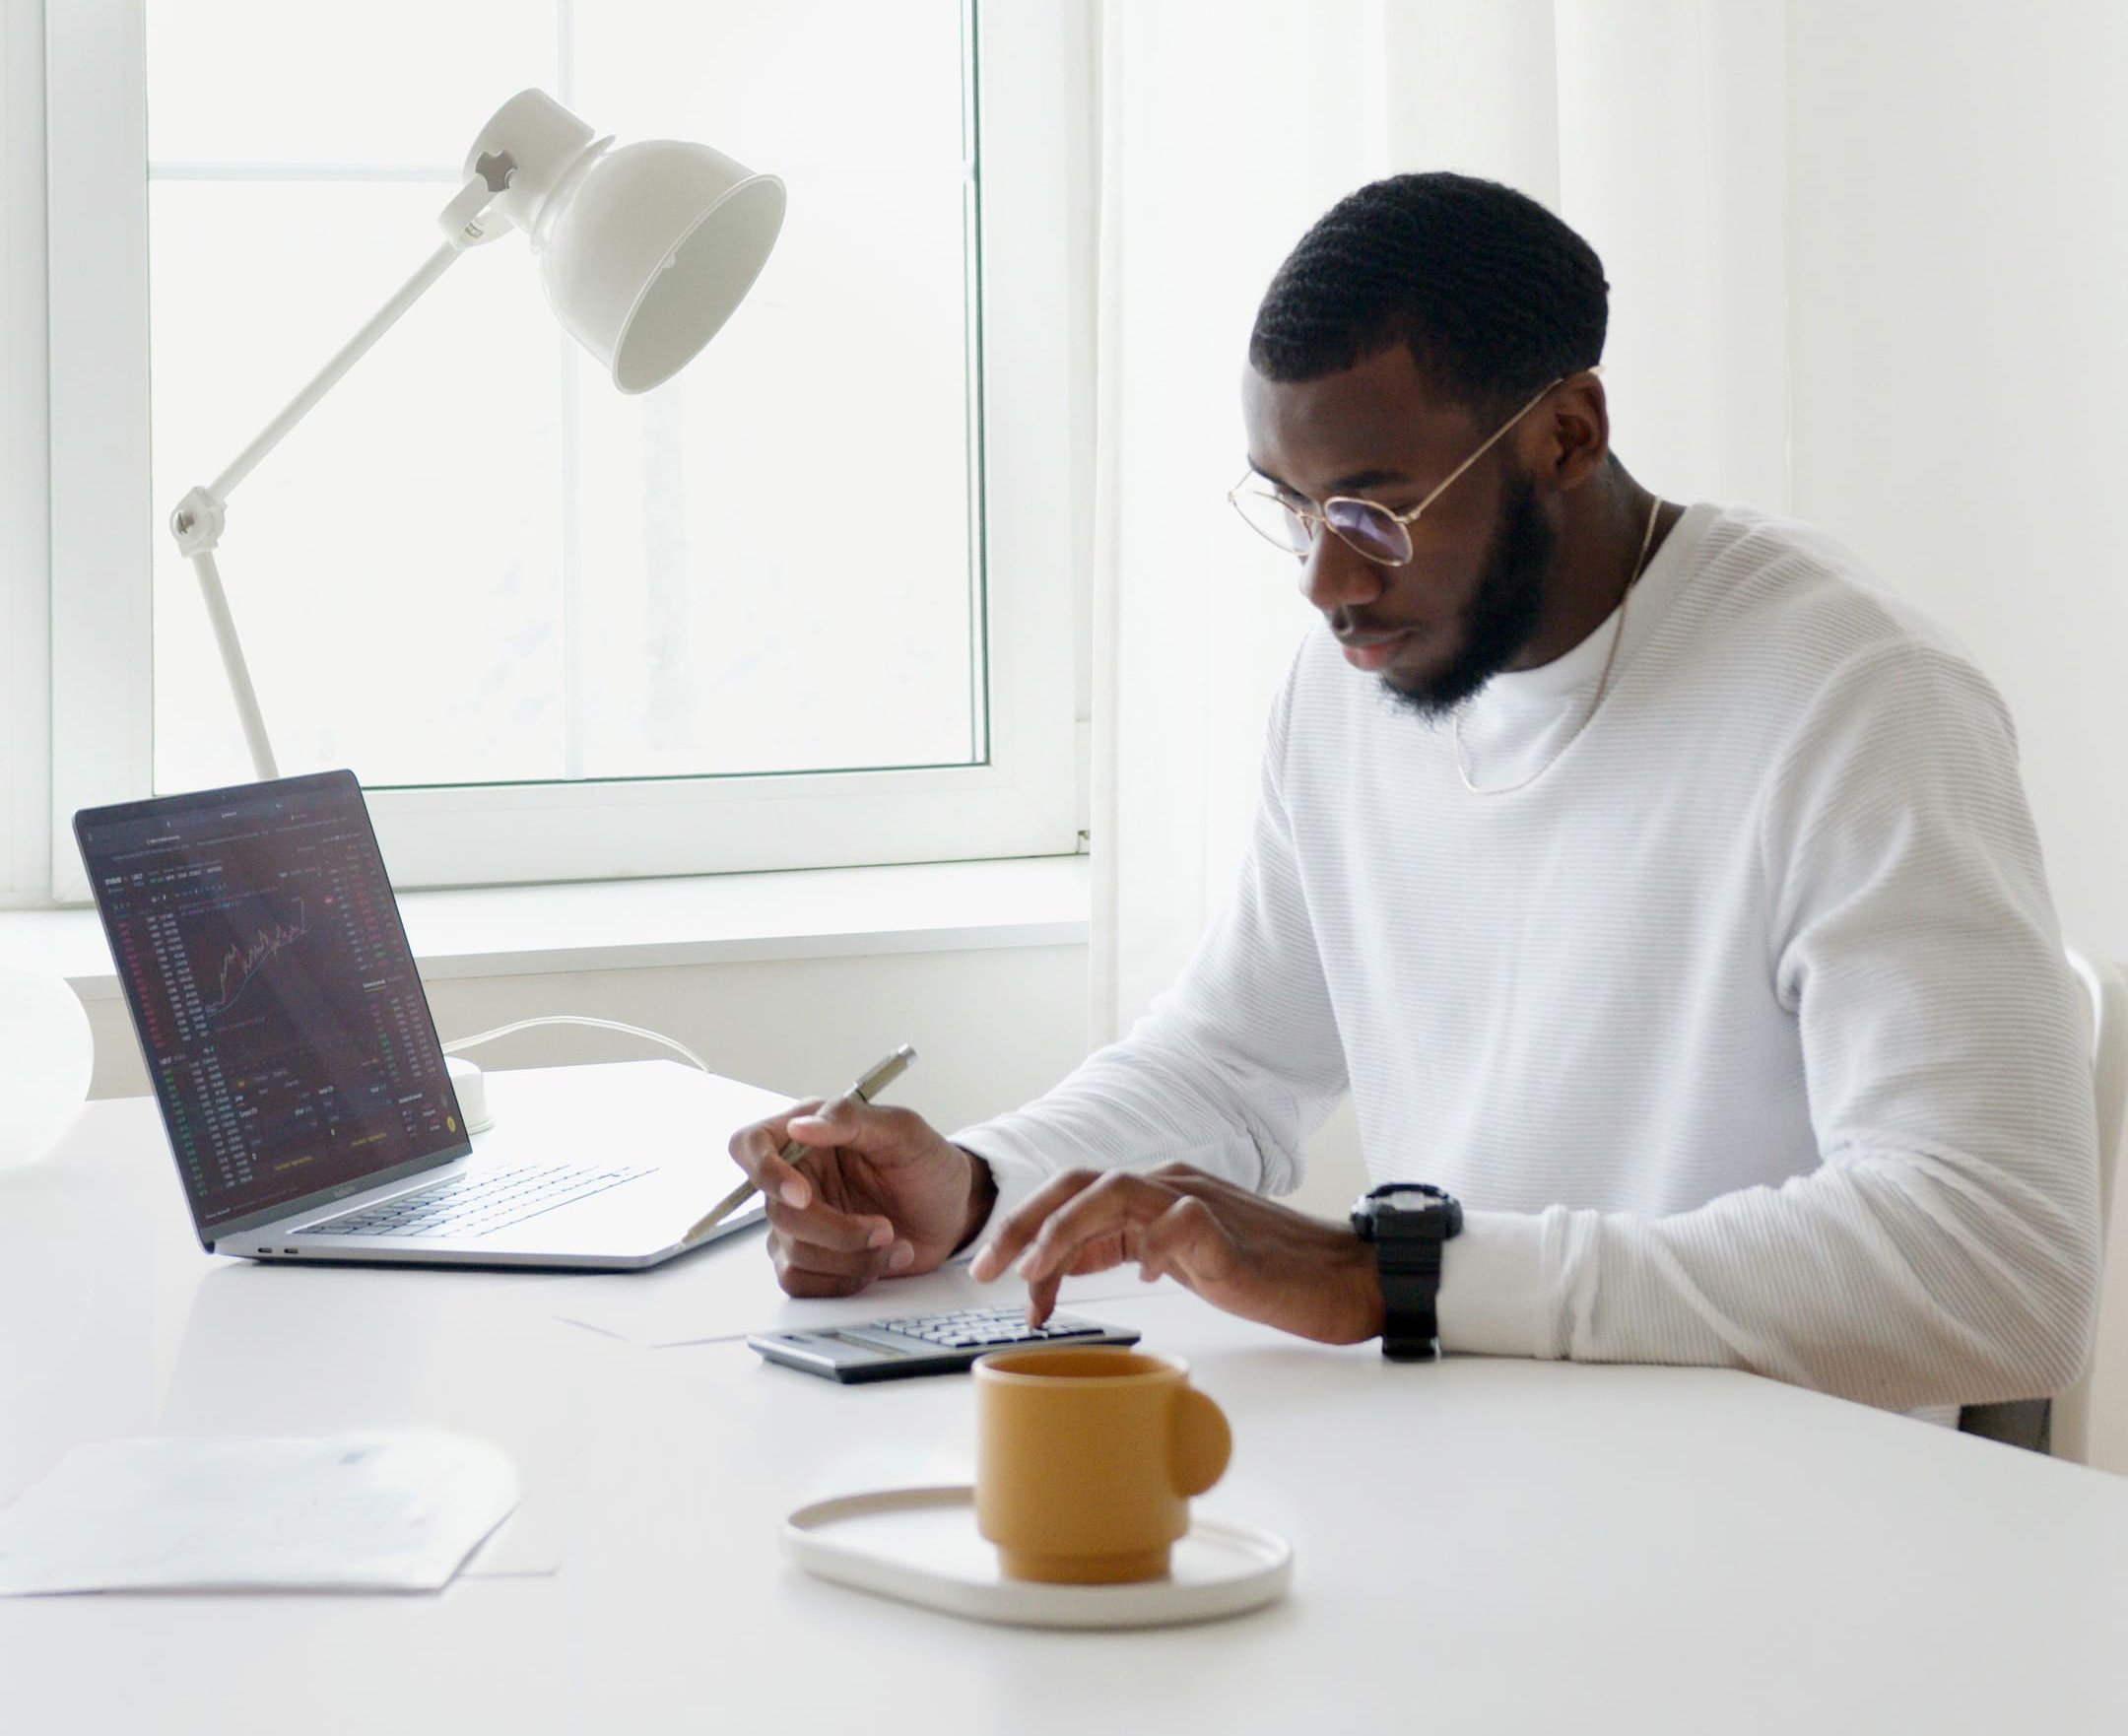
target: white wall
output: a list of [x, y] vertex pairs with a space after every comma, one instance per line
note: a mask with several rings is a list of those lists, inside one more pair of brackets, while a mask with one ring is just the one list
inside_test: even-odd
[[2118, 504], [2128, 473], [2128, 235], [2121, 182], [2128, 133], [2118, 83], [2128, 64], [2128, 7], [2111, 0], [2028, 0], [2016, 6], [1914, 0], [1794, 0], [1789, 48], [1791, 166], [1789, 230], [1793, 510], [1840, 535], [1958, 634], [2005, 693], [2021, 727], [2025, 770], [2066, 930], [2094, 952], [2128, 959], [2128, 783], [2118, 769], [2118, 745], [2128, 726], [2128, 591]]

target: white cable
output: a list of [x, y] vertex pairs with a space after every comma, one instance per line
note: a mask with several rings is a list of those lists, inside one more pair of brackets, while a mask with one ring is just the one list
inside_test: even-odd
[[442, 1052], [447, 1056], [531, 1028], [555, 1025], [574, 1025], [610, 1030], [643, 1038], [674, 1051], [705, 1074], [713, 1072], [698, 1055], [679, 1041], [656, 1032], [619, 1022], [586, 1016], [558, 1015], [530, 1018], [442, 1044]]

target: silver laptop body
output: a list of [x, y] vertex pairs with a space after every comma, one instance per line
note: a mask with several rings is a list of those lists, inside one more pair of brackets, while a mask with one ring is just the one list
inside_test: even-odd
[[[468, 1135], [359, 785], [351, 772], [336, 771], [79, 812], [74, 827], [198, 1235], [210, 1252], [258, 1259], [610, 1269], [642, 1268], [761, 1223], [758, 1204], [691, 1243], [685, 1235], [734, 1180], [723, 1152], [729, 1132], [783, 1105], [777, 1095], [655, 1062], [590, 1070], [614, 1076], [611, 1109], [590, 1132], [563, 1116], [503, 1115], [478, 1142]], [[630, 1137], [630, 1107], [665, 1095], [642, 1123], [665, 1131], [698, 1113], [682, 1152], [663, 1152]]]

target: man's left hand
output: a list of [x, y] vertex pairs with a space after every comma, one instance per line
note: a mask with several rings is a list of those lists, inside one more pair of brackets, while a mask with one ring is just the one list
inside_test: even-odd
[[1060, 1280], [1136, 1261], [1146, 1282], [1166, 1274], [1230, 1312], [1323, 1342], [1353, 1344], [1380, 1335], [1384, 1310], [1371, 1248], [1347, 1227], [1316, 1220], [1183, 1164], [1144, 1172], [1074, 1170], [1055, 1177], [1002, 1224], [971, 1263], [971, 1275], [985, 1283], [999, 1277], [1017, 1260], [1029, 1286], [1028, 1319], [1038, 1326], [1053, 1312]]

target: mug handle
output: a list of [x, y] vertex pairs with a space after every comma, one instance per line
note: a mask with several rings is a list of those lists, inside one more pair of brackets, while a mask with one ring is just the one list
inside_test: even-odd
[[1169, 1442], [1169, 1470], [1177, 1493], [1185, 1498], [1202, 1494], [1218, 1482], [1230, 1462], [1231, 1442], [1230, 1428], [1222, 1410], [1211, 1398], [1193, 1387], [1183, 1386], [1176, 1394]]

